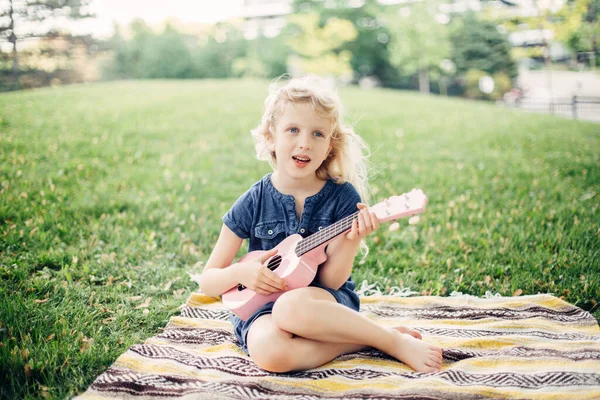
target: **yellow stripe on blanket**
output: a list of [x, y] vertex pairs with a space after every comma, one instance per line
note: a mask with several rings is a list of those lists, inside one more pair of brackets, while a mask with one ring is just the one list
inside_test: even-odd
[[180, 315], [171, 319], [163, 331], [143, 344], [133, 345], [79, 397], [83, 399], [144, 398], [220, 399], [225, 398], [287, 399], [350, 398], [371, 398], [402, 399], [412, 397], [450, 399], [515, 398], [542, 399], [600, 399], [600, 330], [594, 316], [551, 295], [480, 298], [469, 296], [447, 297], [410, 297], [370, 296], [361, 298], [361, 313], [384, 326], [406, 325], [419, 330], [426, 341], [444, 347], [444, 361], [441, 372], [433, 374], [416, 373], [405, 365], [373, 349], [345, 355], [319, 368], [307, 371], [285, 374], [273, 374], [260, 369], [239, 347], [229, 320], [229, 312], [218, 299], [197, 293], [190, 296]]

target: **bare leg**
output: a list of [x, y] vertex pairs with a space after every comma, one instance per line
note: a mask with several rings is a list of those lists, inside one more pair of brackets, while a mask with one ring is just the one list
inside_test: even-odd
[[323, 342], [361, 345], [374, 347], [405, 363], [418, 372], [434, 372], [439, 371], [442, 359], [441, 349], [403, 333], [396, 329], [389, 329], [382, 326], [349, 308], [337, 303], [330, 293], [322, 289], [314, 287], [308, 287], [287, 292], [278, 299], [273, 309], [272, 317], [275, 324], [279, 329], [307, 339]]
[[272, 315], [265, 315], [260, 317], [252, 324], [247, 337], [247, 344], [250, 355], [257, 365], [266, 370], [273, 372], [286, 372], [298, 370], [305, 370], [321, 366], [341, 355], [361, 350], [367, 347], [362, 345], [343, 343], [332, 343], [313, 340], [295, 336], [278, 328], [273, 321]]

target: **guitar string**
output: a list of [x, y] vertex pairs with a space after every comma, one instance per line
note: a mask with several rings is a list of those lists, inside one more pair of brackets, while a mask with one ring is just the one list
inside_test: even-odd
[[353, 222], [358, 216], [359, 212], [350, 215], [323, 229], [315, 234], [301, 240], [297, 245], [295, 251], [296, 255], [299, 257], [342, 233], [351, 228]]

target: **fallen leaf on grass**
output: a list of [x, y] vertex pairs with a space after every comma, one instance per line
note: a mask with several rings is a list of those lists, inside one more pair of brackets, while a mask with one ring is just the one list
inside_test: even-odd
[[42, 300], [38, 299], [34, 299], [34, 302], [40, 304], [42, 304], [50, 300], [49, 298], [46, 298]]
[[84, 352], [92, 346], [94, 342], [94, 339], [92, 338], [89, 339], [85, 337], [83, 337], [82, 340], [82, 345], [80, 346], [80, 350], [82, 353]]
[[514, 297], [520, 296], [523, 292], [521, 289], [517, 289], [512, 295]]
[[51, 340], [55, 337], [55, 334], [52, 334], [48, 336], [45, 340], [45, 342], [47, 342]]
[[152, 299], [152, 297], [148, 297], [143, 303], [135, 307], [135, 309], [146, 308], [148, 308]]

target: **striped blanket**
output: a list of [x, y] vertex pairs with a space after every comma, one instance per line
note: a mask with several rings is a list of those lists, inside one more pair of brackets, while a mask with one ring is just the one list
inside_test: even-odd
[[367, 350], [342, 356], [319, 368], [302, 372], [273, 374], [260, 369], [239, 349], [229, 321], [229, 312], [219, 300], [194, 293], [188, 300], [180, 315], [172, 318], [163, 332], [129, 349], [81, 395], [78, 399], [143, 398], [221, 399], [240, 398], [283, 399], [473, 399], [494, 398], [559, 399], [600, 399], [600, 329], [592, 315], [551, 295], [479, 298], [469, 296], [447, 297], [419, 297], [365, 296], [361, 298], [361, 313], [387, 326], [402, 324], [413, 327], [422, 333], [425, 340], [444, 348], [444, 363], [439, 373], [418, 373], [376, 350]]

